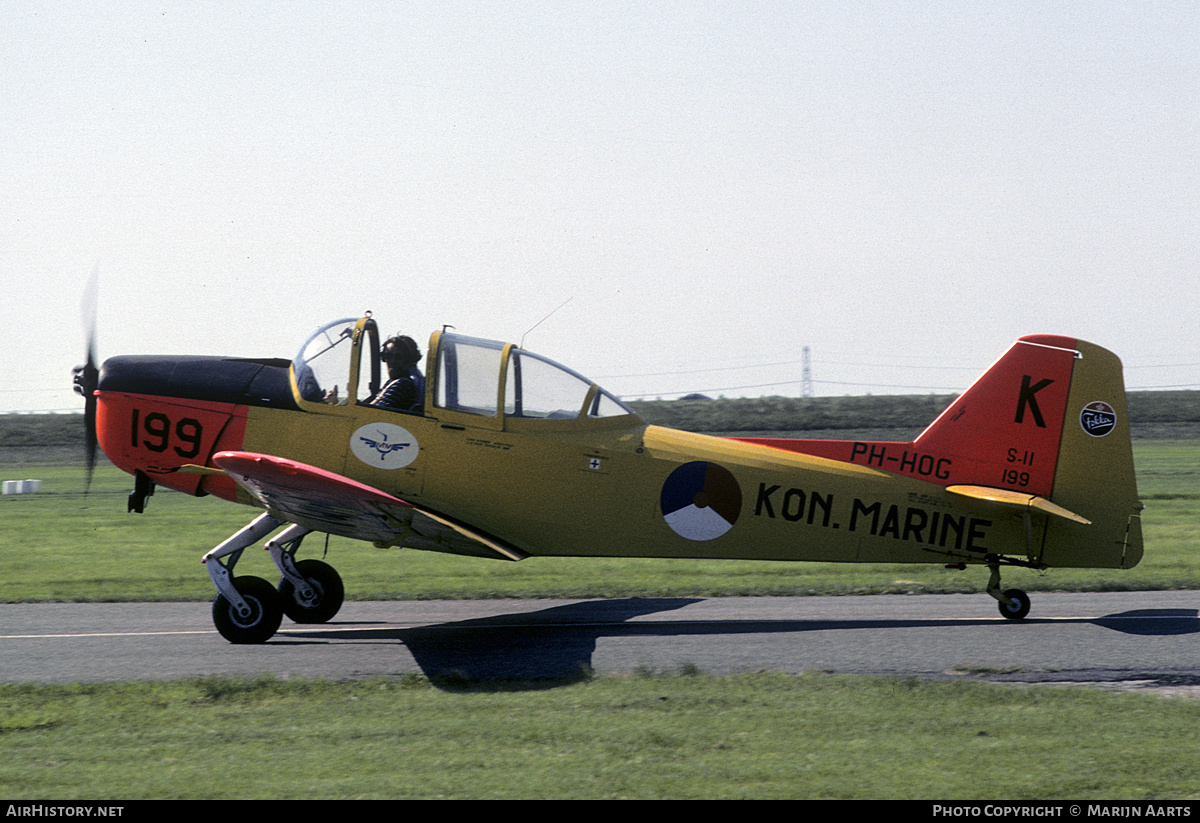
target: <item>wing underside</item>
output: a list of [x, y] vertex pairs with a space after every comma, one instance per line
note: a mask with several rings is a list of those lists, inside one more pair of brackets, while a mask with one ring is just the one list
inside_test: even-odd
[[312, 530], [371, 542], [383, 546], [397, 546], [472, 556], [519, 560], [527, 556], [524, 552], [467, 524], [388, 494], [376, 488], [326, 470], [275, 456], [243, 452], [225, 451], [215, 455], [212, 461], [276, 517]]

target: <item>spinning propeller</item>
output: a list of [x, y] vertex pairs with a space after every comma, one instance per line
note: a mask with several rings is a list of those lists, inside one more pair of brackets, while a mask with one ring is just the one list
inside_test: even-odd
[[97, 440], [96, 424], [97, 404], [95, 393], [98, 383], [98, 369], [96, 353], [96, 327], [98, 296], [98, 263], [85, 288], [82, 304], [82, 314], [87, 344], [87, 359], [85, 364], [74, 368], [73, 373], [74, 390], [85, 398], [85, 419], [86, 473], [85, 494], [90, 488], [96, 462]]

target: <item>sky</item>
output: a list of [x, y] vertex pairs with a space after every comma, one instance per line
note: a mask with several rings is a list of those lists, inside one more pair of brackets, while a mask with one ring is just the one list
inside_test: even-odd
[[1129, 389], [1200, 388], [1200, 4], [1180, 2], [907, 2], [656, 2], [518, 2], [48, 2], [0, 0], [0, 270], [4, 323], [0, 325], [0, 411], [82, 410], [70, 388], [71, 368], [86, 358], [82, 299], [89, 276], [98, 273], [98, 353], [291, 357], [319, 324], [371, 311], [384, 330], [426, 339], [447, 323], [463, 334], [519, 342], [590, 377], [620, 397], [801, 395], [805, 346], [815, 395], [961, 392], [1022, 334], [1079, 336], [1120, 355]]

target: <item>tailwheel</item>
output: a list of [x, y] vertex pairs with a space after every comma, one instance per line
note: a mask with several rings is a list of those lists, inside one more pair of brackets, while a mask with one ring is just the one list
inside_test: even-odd
[[221, 593], [213, 600], [213, 621], [219, 633], [229, 641], [236, 644], [253, 644], [264, 643], [276, 633], [282, 621], [283, 610], [279, 594], [271, 584], [262, 578], [250, 576], [232, 578], [232, 585], [245, 603], [246, 608], [243, 612]]
[[305, 624], [325, 623], [336, 615], [344, 601], [344, 586], [339, 574], [333, 567], [319, 560], [305, 559], [295, 563], [295, 569], [308, 585], [312, 595], [307, 597], [285, 577], [280, 581], [279, 594], [283, 611], [293, 622]]
[[1012, 565], [1033, 565], [1027, 563], [1006, 559], [996, 555], [987, 555], [990, 576], [987, 588], [987, 593], [998, 601], [1000, 614], [1007, 619], [1018, 620], [1025, 618], [1030, 610], [1030, 598], [1023, 590], [1014, 589], [1001, 590], [1001, 581], [1000, 566], [1002, 562]]
[[1000, 600], [998, 604], [1000, 613], [1004, 617], [1011, 620], [1020, 620], [1028, 615], [1031, 605], [1028, 595], [1022, 590], [1013, 588], [1006, 590], [1002, 593], [1009, 603]]

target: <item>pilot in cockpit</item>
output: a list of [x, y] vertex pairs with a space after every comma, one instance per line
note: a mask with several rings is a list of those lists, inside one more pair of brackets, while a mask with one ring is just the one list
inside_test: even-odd
[[409, 413], [422, 414], [425, 391], [425, 380], [417, 365], [422, 356], [415, 341], [408, 336], [398, 335], [388, 339], [381, 348], [381, 358], [388, 366], [389, 380], [375, 397], [368, 402], [372, 405]]

